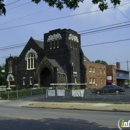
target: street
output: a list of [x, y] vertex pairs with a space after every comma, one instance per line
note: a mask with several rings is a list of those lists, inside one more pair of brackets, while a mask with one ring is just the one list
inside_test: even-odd
[[16, 130], [29, 130], [27, 129], [36, 130], [43, 130], [41, 129], [48, 130], [73, 130], [71, 129], [78, 130], [119, 130], [117, 124], [119, 119], [124, 118], [122, 119], [129, 120], [130, 118], [130, 113], [126, 112], [111, 112], [95, 111], [75, 110], [54, 109], [36, 108], [31, 108], [21, 107], [22, 105], [27, 103], [27, 102], [31, 103], [32, 100], [36, 100], [36, 98], [40, 98], [40, 96], [36, 96], [38, 97], [30, 97], [29, 101], [29, 97], [17, 100], [11, 101], [0, 102], [0, 130], [7, 130], [11, 129]]

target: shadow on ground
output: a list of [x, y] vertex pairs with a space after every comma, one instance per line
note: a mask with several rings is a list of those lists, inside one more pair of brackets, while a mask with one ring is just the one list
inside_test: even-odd
[[82, 120], [70, 118], [68, 119], [63, 118], [55, 119], [49, 119], [33, 120], [19, 119], [15, 119], [14, 118], [10, 119], [0, 119], [0, 130], [120, 130], [117, 128], [110, 128], [103, 126], [101, 126], [95, 123], [86, 121], [87, 120]]

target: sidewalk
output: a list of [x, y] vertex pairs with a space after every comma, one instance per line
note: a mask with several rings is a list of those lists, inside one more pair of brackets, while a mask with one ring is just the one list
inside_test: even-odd
[[59, 109], [66, 109], [81, 110], [88, 110], [103, 111], [115, 111], [126, 112], [130, 112], [130, 104], [120, 104], [104, 103], [83, 103], [67, 102], [34, 102], [32, 103], [27, 105], [24, 107], [44, 108]]

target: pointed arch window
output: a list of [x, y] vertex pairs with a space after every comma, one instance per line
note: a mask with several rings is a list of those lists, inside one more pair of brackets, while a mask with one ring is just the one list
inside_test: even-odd
[[35, 69], [36, 65], [36, 60], [38, 57], [36, 51], [32, 49], [30, 49], [27, 53], [25, 59], [27, 62], [27, 70], [34, 69]]
[[36, 59], [35, 61], [36, 58], [34, 53], [29, 53], [27, 59], [27, 69], [34, 69], [36, 66]]

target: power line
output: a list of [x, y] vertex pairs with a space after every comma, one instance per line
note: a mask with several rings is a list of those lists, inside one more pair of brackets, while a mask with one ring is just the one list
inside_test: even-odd
[[94, 12], [99, 11], [101, 10], [94, 10], [96, 11], [86, 12], [78, 14], [70, 15], [62, 17], [59, 17], [51, 19], [40, 21], [35, 22], [21, 25], [11, 27], [0, 29], [2, 32], [2, 30], [6, 30], [20, 27], [32, 25], [46, 22], [58, 20], [62, 19], [76, 16], [81, 15], [82, 15]]
[[129, 20], [130, 20], [130, 18], [128, 17], [121, 11], [117, 8], [116, 8], [118, 11], [119, 12], [126, 18]]
[[20, 1], [21, 0], [16, 0], [18, 1], [15, 1], [4, 6], [7, 6], [11, 5]]
[[[23, 27], [23, 26], [29, 26], [29, 25], [39, 24], [39, 23], [43, 23], [44, 22], [54, 21], [54, 20], [62, 19], [62, 18], [67, 18], [68, 17], [76, 16], [81, 14], [76, 14], [76, 15], [70, 15], [70, 16], [59, 17], [59, 18], [50, 19], [50, 20], [38, 21], [38, 22], [34, 22], [34, 23], [28, 23], [28, 24], [18, 25], [18, 26], [8, 27], [8, 28], [3, 28], [3, 29], [0, 29], [1, 32], [2, 30], [14, 29], [14, 28]], [[130, 24], [126, 24], [126, 25], [120, 25], [121, 28], [122, 26], [129, 26]], [[111, 27], [111, 28], [116, 28], [116, 27]], [[85, 14], [84, 12], [83, 14]], [[118, 25], [117, 27], [119, 27]], [[123, 22], [123, 23], [125, 23]], [[82, 13], [81, 13], [82, 14]], [[103, 30], [104, 30], [104, 29]], [[98, 31], [98, 30], [97, 30]], [[101, 31], [102, 31], [102, 30]], [[82, 34], [83, 34], [83, 33]]]
[[[71, 17], [82, 15], [92, 13], [99, 11], [101, 10], [96, 10], [94, 11], [84, 12], [82, 13], [71, 15], [66, 16], [62, 17], [55, 18], [41, 21], [30, 23], [16, 26], [6, 28], [0, 29], [0, 31], [5, 30], [17, 28], [21, 27], [26, 26], [37, 24], [46, 22], [58, 20]], [[125, 5], [130, 3], [130, 2], [126, 3], [121, 5], [121, 6]], [[111, 8], [107, 8], [110, 9], [115, 8], [113, 7], [109, 7]], [[26, 2], [28, 3], [24, 3], [27, 4], [31, 2]], [[119, 7], [119, 6], [118, 5], [118, 7]]]
[[27, 2], [25, 3], [12, 8], [7, 10], [8, 11], [12, 10], [17, 8], [28, 4], [32, 2]]
[[[16, 44], [3, 47], [0, 47], [0, 51], [6, 51], [4, 50], [14, 49], [25, 46], [27, 42], [23, 42], [23, 43]], [[42, 40], [44, 39], [40, 39], [38, 40]]]
[[18, 20], [29, 16], [33, 15], [37, 13], [39, 13], [43, 11], [45, 11], [51, 8], [46, 8], [48, 9], [45, 9], [38, 11], [34, 13], [32, 13], [28, 15], [21, 17], [18, 18], [4, 23], [0, 24], [0, 25], [4, 25]]
[[129, 20], [129, 24], [125, 24], [117, 26], [114, 26], [106, 28], [98, 29], [99, 30], [87, 31], [79, 34], [83, 35], [87, 35], [95, 33], [100, 33], [105, 31], [109, 31], [118, 29], [125, 28], [130, 26], [130, 22]]
[[25, 45], [20, 45], [12, 46], [11, 48], [11, 46], [4, 48], [0, 48], [0, 51], [4, 51], [10, 49], [8, 50], [13, 49], [15, 49], [26, 45], [24, 44]]
[[81, 46], [82, 47], [94, 46], [101, 45], [114, 43], [126, 41], [129, 41], [130, 39], [121, 39], [119, 40], [107, 42], [103, 42], [101, 43], [92, 44]]
[[79, 31], [77, 32], [81, 34], [83, 33], [83, 32], [96, 30], [99, 29], [107, 27], [115, 26], [116, 24], [116, 26], [119, 25], [130, 23], [130, 21], [126, 21], [128, 22], [122, 22], [114, 24], [110, 24], [105, 26], [102, 26], [98, 27], [85, 30]]
[[[82, 47], [86, 47], [93, 46], [102, 45], [114, 43], [126, 41], [129, 41], [130, 39], [129, 38], [127, 39], [122, 39], [114, 41], [105, 42], [92, 44], [81, 46]], [[11, 50], [9, 49], [14, 49], [25, 46], [26, 42], [18, 44], [2, 47], [0, 49], [0, 51]], [[40, 39], [38, 40], [42, 40], [44, 39]]]
[[[20, 19], [27, 17], [40, 12], [45, 11], [43, 10], [36, 12], [22, 17], [9, 21], [5, 23], [1, 24], [0, 25], [3, 25], [8, 23], [13, 22]], [[125, 3], [121, 5], [117, 6], [120, 7], [118, 6], [123, 6], [130, 3], [130, 2], [126, 2], [128, 3]], [[20, 0], [16, 1], [17, 2]], [[48, 9], [50, 9], [49, 7]], [[45, 10], [47, 10], [46, 8]], [[13, 1], [13, 3], [14, 3], [14, 2]]]

